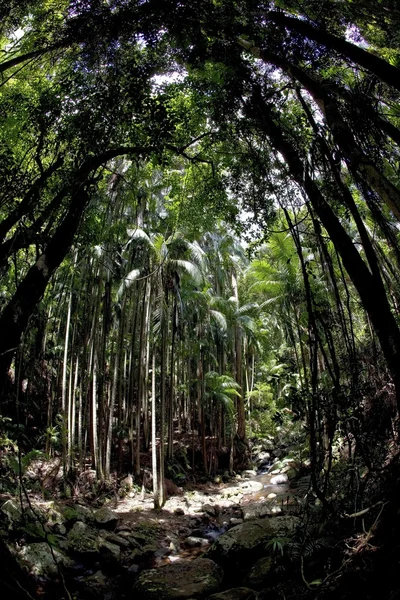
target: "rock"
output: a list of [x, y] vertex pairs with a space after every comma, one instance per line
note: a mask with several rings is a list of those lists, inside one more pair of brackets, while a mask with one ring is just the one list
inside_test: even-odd
[[157, 558], [161, 558], [170, 554], [170, 549], [164, 547], [159, 549], [154, 553], [154, 557]]
[[257, 589], [263, 587], [270, 574], [271, 570], [273, 566], [273, 559], [269, 555], [258, 560], [251, 569], [248, 575], [247, 579], [247, 583], [253, 588]]
[[240, 486], [240, 490], [245, 494], [255, 493], [263, 489], [263, 483], [256, 481], [249, 481], [242, 483]]
[[83, 598], [89, 598], [92, 600], [114, 600], [116, 597], [117, 587], [114, 582], [107, 577], [99, 570], [92, 575], [82, 578], [80, 582], [85, 594]]
[[249, 521], [266, 517], [272, 514], [272, 509], [271, 504], [267, 503], [251, 503], [243, 507], [243, 517], [244, 521]]
[[274, 449], [273, 453], [276, 458], [278, 458], [278, 459], [283, 457], [285, 452], [284, 449], [279, 448], [275, 448], [277, 449]]
[[202, 505], [201, 510], [210, 516], [217, 516], [218, 512], [218, 507], [207, 503], [206, 503]]
[[141, 562], [146, 560], [150, 558], [156, 553], [158, 549], [156, 545], [152, 544], [150, 544], [142, 547], [138, 549], [134, 549], [131, 554], [130, 559], [136, 562]]
[[180, 516], [185, 514], [184, 508], [183, 510], [181, 507], [178, 507], [174, 510], [174, 514]]
[[68, 547], [70, 551], [81, 556], [91, 557], [99, 552], [99, 539], [95, 533], [84, 523], [79, 521], [74, 524], [74, 526], [67, 535]]
[[128, 573], [131, 575], [135, 575], [139, 572], [140, 568], [138, 564], [132, 564], [128, 569]]
[[100, 537], [106, 540], [111, 543], [116, 545], [122, 548], [129, 548], [131, 545], [130, 540], [125, 537], [109, 531], [105, 530], [100, 530], [99, 533]]
[[112, 564], [119, 563], [121, 553], [121, 549], [119, 545], [114, 544], [106, 539], [100, 538], [99, 543], [99, 548], [100, 554], [103, 560], [108, 564]]
[[253, 563], [260, 556], [260, 552], [263, 552], [269, 539], [276, 537], [289, 537], [294, 534], [299, 521], [298, 517], [286, 516], [252, 520], [236, 526], [229, 530], [218, 538], [204, 555], [224, 567], [229, 568], [229, 572], [244, 569]]
[[243, 523], [244, 522], [242, 518], [236, 518], [234, 517], [230, 519], [229, 523], [233, 526], [235, 526]]
[[35, 576], [57, 576], [59, 567], [64, 568], [70, 568], [74, 565], [74, 561], [55, 548], [50, 548], [49, 544], [45, 542], [41, 542], [39, 543], [34, 543], [24, 546], [20, 552], [16, 554], [16, 557], [21, 566], [31, 574]]
[[94, 513], [94, 519], [97, 525], [101, 526], [107, 529], [114, 529], [117, 523], [118, 519], [117, 514], [113, 512], [109, 507], [103, 507], [99, 509]]
[[271, 494], [268, 494], [267, 499], [270, 499], [271, 500], [277, 497], [277, 494], [273, 493], [269, 493]]
[[207, 546], [209, 545], [209, 541], [207, 539], [200, 537], [189, 536], [184, 540], [184, 544], [188, 547], [196, 547]]
[[20, 522], [22, 518], [22, 511], [20, 505], [15, 502], [11, 499], [5, 501], [1, 507], [1, 512], [5, 517], [7, 524], [9, 530], [13, 529]]
[[199, 558], [192, 561], [181, 560], [168, 565], [162, 566], [157, 569], [147, 570], [141, 573], [133, 587], [133, 597], [142, 600], [183, 600], [207, 598], [210, 595], [218, 591], [223, 578], [223, 572], [221, 568], [211, 560], [204, 558]]
[[270, 462], [271, 458], [270, 452], [262, 451], [256, 455], [254, 460], [256, 465], [259, 467]]
[[75, 504], [63, 507], [62, 512], [62, 520], [68, 523], [73, 522], [81, 521], [87, 523], [93, 521], [93, 514], [91, 510], [85, 506]]
[[252, 590], [246, 587], [237, 587], [239, 588], [234, 588], [209, 596], [207, 600], [256, 600], [257, 594]]
[[66, 526], [62, 523], [56, 523], [58, 522], [50, 524], [52, 533], [53, 533], [64, 536], [67, 532]]
[[257, 475], [257, 472], [254, 470], [250, 469], [243, 471], [243, 475], [246, 477], [253, 477]]
[[278, 485], [285, 484], [288, 482], [288, 478], [287, 474], [283, 473], [272, 477], [270, 481], [271, 485]]

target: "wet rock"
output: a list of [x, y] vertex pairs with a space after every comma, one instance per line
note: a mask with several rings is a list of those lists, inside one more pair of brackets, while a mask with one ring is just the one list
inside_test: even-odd
[[16, 556], [20, 565], [31, 574], [35, 576], [57, 576], [59, 568], [72, 568], [74, 564], [73, 560], [55, 548], [51, 548], [46, 542], [27, 544]]
[[233, 588], [220, 593], [214, 594], [206, 600], [256, 600], [257, 594], [252, 590], [246, 587], [240, 587], [236, 588]]
[[243, 523], [244, 522], [242, 518], [238, 518], [232, 517], [229, 522], [232, 526], [235, 526]]
[[262, 588], [267, 580], [270, 574], [271, 570], [273, 566], [273, 559], [269, 555], [258, 560], [251, 569], [248, 575], [247, 580], [248, 585], [256, 589]]
[[178, 600], [200, 599], [205, 598], [218, 591], [222, 581], [223, 576], [223, 572], [221, 568], [211, 560], [203, 558], [199, 558], [192, 561], [178, 561], [168, 565], [155, 569], [144, 571], [143, 570], [133, 588], [134, 597], [143, 600]]
[[118, 520], [118, 515], [111, 510], [111, 509], [107, 507], [103, 507], [99, 509], [94, 513], [94, 519], [97, 525], [111, 530], [115, 528]]

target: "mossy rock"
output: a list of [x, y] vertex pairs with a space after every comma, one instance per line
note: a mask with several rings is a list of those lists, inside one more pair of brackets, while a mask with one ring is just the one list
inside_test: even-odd
[[221, 568], [212, 561], [204, 558], [200, 558], [192, 561], [178, 561], [168, 565], [155, 569], [144, 571], [140, 575], [133, 588], [134, 596], [138, 600], [198, 600], [206, 598], [219, 590], [223, 577], [223, 572]]
[[64, 568], [71, 568], [74, 564], [71, 559], [55, 548], [50, 548], [49, 544], [45, 542], [27, 544], [16, 556], [20, 565], [31, 574], [35, 576], [48, 576], [50, 577], [57, 576], [59, 567]]
[[70, 523], [74, 523], [80, 521], [87, 523], [93, 521], [93, 514], [91, 510], [83, 505], [76, 504], [74, 505], [67, 505], [62, 508], [62, 517], [65, 522]]
[[69, 550], [81, 556], [93, 556], [99, 552], [99, 543], [100, 539], [95, 534], [87, 525], [81, 522], [76, 522], [67, 536]]

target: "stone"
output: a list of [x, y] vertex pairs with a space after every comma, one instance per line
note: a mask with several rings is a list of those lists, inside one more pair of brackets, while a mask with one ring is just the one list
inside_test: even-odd
[[216, 562], [230, 571], [228, 572], [249, 568], [265, 549], [268, 540], [277, 537], [289, 537], [294, 535], [299, 522], [299, 518], [290, 516], [276, 516], [278, 517], [252, 520], [236, 526], [229, 530], [218, 538], [207, 551], [204, 556]]
[[107, 507], [103, 507], [99, 509], [94, 513], [94, 519], [97, 525], [101, 526], [107, 529], [114, 529], [117, 523], [118, 519], [118, 515], [109, 508]]
[[100, 537], [99, 544], [99, 548], [100, 554], [103, 559], [106, 563], [110, 564], [118, 563], [120, 559], [121, 551], [120, 546]]
[[139, 576], [133, 587], [133, 597], [142, 600], [189, 600], [194, 598], [199, 599], [206, 598], [219, 590], [223, 577], [223, 572], [221, 568], [211, 560], [204, 558], [199, 558], [192, 561], [182, 560], [154, 569], [143, 571]]
[[184, 541], [185, 546], [190, 547], [195, 547], [208, 546], [210, 542], [206, 539], [201, 537], [188, 536]]
[[74, 524], [74, 526], [67, 535], [68, 545], [69, 550], [76, 554], [89, 557], [99, 553], [99, 537], [84, 523], [79, 521]]
[[241, 518], [238, 518], [232, 517], [229, 522], [232, 526], [235, 526], [243, 523], [245, 521]]
[[217, 516], [219, 511], [218, 507], [216, 506], [214, 506], [208, 503], [206, 503], [202, 505], [201, 510], [210, 516]]
[[243, 472], [243, 474], [244, 476], [249, 477], [253, 477], [257, 475], [257, 473], [256, 471], [251, 469], [248, 469]]
[[269, 555], [258, 560], [251, 569], [248, 575], [246, 583], [253, 588], [258, 589], [263, 587], [270, 574], [271, 570], [273, 566], [273, 559]]
[[184, 509], [180, 507], [178, 507], [174, 510], [174, 514], [180, 516], [184, 515], [185, 513]]
[[271, 504], [262, 502], [264, 503], [253, 503], [243, 506], [243, 517], [244, 521], [249, 521], [266, 517], [272, 514]]
[[116, 597], [116, 586], [114, 582], [107, 577], [100, 570], [89, 576], [82, 578], [80, 582], [85, 594], [84, 598], [89, 598], [92, 600], [114, 600]]
[[255, 462], [258, 467], [259, 467], [270, 462], [271, 458], [270, 452], [262, 451], [255, 456]]
[[215, 594], [211, 595], [207, 600], [256, 600], [257, 594], [252, 590], [246, 587], [237, 587], [239, 588], [234, 588]]
[[124, 536], [119, 535], [115, 533], [105, 530], [100, 530], [99, 532], [99, 536], [104, 539], [111, 543], [116, 545], [122, 548], [129, 548], [131, 545], [130, 541]]
[[248, 494], [255, 493], [263, 489], [263, 483], [262, 483], [258, 481], [246, 481], [240, 485], [240, 489], [244, 494]]
[[20, 505], [15, 502], [11, 499], [5, 501], [1, 507], [1, 512], [5, 517], [7, 524], [9, 530], [13, 529], [20, 522], [22, 518], [22, 511]]
[[288, 482], [288, 478], [287, 474], [283, 473], [272, 477], [270, 481], [271, 485], [278, 485], [285, 484]]
[[73, 560], [55, 548], [50, 548], [49, 544], [45, 542], [43, 542], [29, 544], [24, 546], [20, 552], [15, 555], [21, 566], [31, 574], [35, 576], [57, 576], [59, 567], [64, 568], [71, 568], [74, 564]]
[[81, 521], [85, 523], [90, 523], [93, 519], [93, 514], [91, 510], [85, 506], [75, 504], [63, 507], [62, 512], [62, 518], [66, 523]]

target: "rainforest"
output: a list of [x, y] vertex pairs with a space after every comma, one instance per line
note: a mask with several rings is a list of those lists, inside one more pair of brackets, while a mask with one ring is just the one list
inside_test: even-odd
[[400, 559], [400, 4], [395, 0], [0, 0], [0, 461], [0, 586], [2, 598], [44, 600], [203, 600], [394, 600], [400, 597], [397, 572]]

